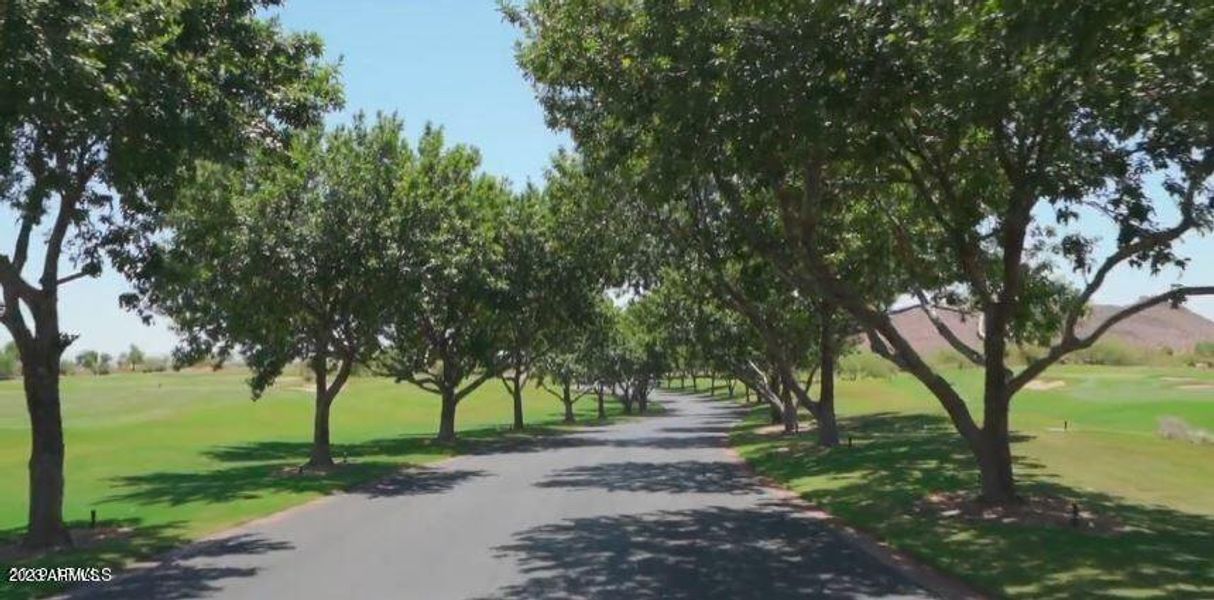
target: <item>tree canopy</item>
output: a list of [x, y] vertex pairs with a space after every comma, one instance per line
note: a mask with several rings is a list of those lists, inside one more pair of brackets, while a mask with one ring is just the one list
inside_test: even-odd
[[[1213, 292], [1208, 286], [1179, 287], [1144, 299], [1118, 313], [1084, 337], [1075, 332], [1078, 320], [1111, 271], [1123, 266], [1151, 271], [1187, 263], [1176, 251], [1178, 239], [1210, 231], [1211, 116], [1210, 38], [1214, 13], [1186, 2], [1127, 0], [1096, 5], [1060, 1], [1012, 5], [982, 2], [963, 5], [840, 3], [810, 0], [769, 4], [564, 2], [536, 0], [506, 12], [525, 33], [518, 59], [534, 80], [551, 124], [568, 130], [588, 157], [604, 169], [632, 171], [643, 180], [656, 215], [688, 209], [706, 187], [734, 212], [761, 201], [778, 217], [781, 249], [764, 255], [806, 294], [844, 309], [868, 333], [874, 347], [918, 378], [935, 394], [978, 459], [984, 497], [993, 502], [1015, 501], [1008, 435], [1008, 406], [1015, 391], [1066, 354], [1091, 344], [1113, 324], [1148, 307]], [[918, 356], [887, 315], [892, 292], [920, 300], [930, 317], [935, 304], [964, 307], [982, 315], [982, 348], [967, 348], [935, 318], [947, 340], [987, 371], [980, 426], [957, 391]], [[1045, 342], [1051, 349], [1017, 374], [1007, 368], [1007, 343], [1022, 340]], [[1117, 238], [1100, 243], [1075, 225], [1110, 222]]]
[[[75, 337], [60, 330], [57, 299], [62, 285], [100, 273], [106, 256], [120, 271], [138, 278], [146, 246], [156, 235], [195, 159], [237, 160], [249, 146], [280, 143], [291, 127], [316, 124], [323, 112], [341, 102], [335, 69], [321, 60], [322, 44], [316, 35], [290, 33], [258, 13], [274, 2], [249, 0], [225, 1], [53, 2], [10, 0], [0, 13], [0, 185], [4, 207], [17, 216], [17, 236], [11, 248], [0, 250], [0, 283], [3, 293], [1, 320], [17, 345], [22, 361], [33, 434], [28, 545], [37, 549], [71, 542], [62, 518], [63, 480], [63, 441], [58, 386], [60, 357]], [[34, 243], [43, 245], [42, 253], [30, 252]]]
[[378, 352], [381, 326], [389, 311], [412, 306], [406, 277], [421, 261], [414, 243], [385, 246], [396, 230], [412, 235], [419, 223], [404, 192], [415, 157], [404, 136], [402, 122], [394, 117], [381, 115], [369, 123], [360, 115], [348, 126], [298, 132], [284, 151], [258, 151], [241, 167], [202, 165], [195, 183], [185, 190], [169, 220], [173, 235], [155, 256], [158, 273], [143, 302], [150, 308], [170, 318], [182, 341], [174, 356], [177, 365], [187, 365], [212, 356], [222, 360], [237, 352], [252, 372], [250, 387], [255, 399], [294, 361], [304, 361], [313, 374], [316, 391], [316, 420], [311, 463], [316, 466], [330, 465], [328, 410], [357, 363], [367, 362]]

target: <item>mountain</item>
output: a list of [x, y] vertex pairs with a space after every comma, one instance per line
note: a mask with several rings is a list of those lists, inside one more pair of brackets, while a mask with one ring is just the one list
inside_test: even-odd
[[[1199, 342], [1214, 342], [1214, 322], [1183, 307], [1173, 309], [1165, 304], [1147, 309], [1115, 325], [1100, 339], [1105, 340], [1114, 339], [1135, 348], [1168, 348], [1189, 353]], [[940, 335], [922, 310], [915, 306], [897, 310], [893, 314], [893, 323], [921, 355], [928, 357], [951, 347]], [[975, 348], [982, 348], [977, 333], [979, 320], [976, 316], [950, 309], [941, 308], [937, 310], [941, 319], [965, 342]], [[1094, 305], [1088, 317], [1081, 322], [1078, 328], [1079, 335], [1085, 335], [1122, 307], [1107, 305]]]

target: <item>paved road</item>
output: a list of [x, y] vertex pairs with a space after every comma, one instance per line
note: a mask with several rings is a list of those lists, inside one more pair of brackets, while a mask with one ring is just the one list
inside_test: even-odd
[[189, 598], [204, 597], [253, 599], [460, 598], [679, 598], [928, 597], [924, 591], [762, 488], [723, 448], [725, 435], [737, 415], [723, 404], [689, 397], [658, 395], [669, 414], [546, 440], [524, 447], [502, 447], [450, 460], [432, 469], [416, 470], [363, 492], [339, 495], [230, 532], [217, 540], [191, 548], [172, 561], [99, 588], [79, 590], [80, 598]]

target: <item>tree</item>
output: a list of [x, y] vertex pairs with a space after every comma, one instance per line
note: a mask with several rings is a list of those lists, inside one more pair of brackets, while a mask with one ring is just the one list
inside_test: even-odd
[[101, 362], [100, 355], [97, 351], [91, 350], [86, 350], [77, 354], [75, 358], [75, 364], [79, 367], [95, 375], [98, 373]]
[[607, 418], [605, 403], [607, 391], [616, 387], [621, 379], [619, 370], [622, 339], [620, 327], [621, 310], [605, 296], [600, 295], [596, 307], [587, 323], [584, 342], [580, 356], [580, 364], [584, 383], [593, 385], [597, 407], [597, 419], [602, 420]]
[[581, 354], [585, 351], [580, 347], [584, 340], [569, 339], [561, 350], [550, 353], [541, 358], [538, 365], [538, 385], [562, 403], [564, 410], [563, 423], [571, 424], [575, 422], [574, 406], [576, 402], [593, 393], [592, 389], [579, 386], [579, 382], [584, 379], [585, 371]]
[[8, 379], [20, 374], [20, 360], [19, 353], [14, 342], [9, 341], [0, 351], [0, 379]]
[[[0, 278], [4, 310], [0, 317], [19, 349], [32, 432], [29, 525], [24, 544], [37, 549], [71, 542], [63, 520], [63, 439], [58, 381], [61, 355], [75, 337], [60, 330], [58, 301], [62, 286], [100, 272], [105, 253], [121, 271], [134, 275], [141, 243], [154, 238], [160, 217], [173, 201], [179, 176], [197, 158], [235, 159], [249, 142], [276, 139], [284, 126], [311, 123], [340, 100], [333, 69], [319, 62], [323, 49], [316, 35], [284, 33], [279, 25], [258, 15], [267, 2], [251, 0], [220, 2], [210, 0], [95, 3], [9, 0], [0, 19], [4, 33], [0, 57], [0, 183], [5, 206], [17, 216], [18, 234], [11, 249], [0, 255]], [[30, 252], [35, 240], [44, 245], [41, 252]], [[59, 271], [65, 265], [75, 265], [72, 273]]]
[[513, 429], [524, 429], [523, 394], [536, 363], [546, 357], [553, 335], [552, 327], [560, 321], [558, 295], [563, 291], [553, 285], [559, 273], [549, 238], [549, 226], [543, 203], [543, 192], [529, 185], [508, 204], [498, 229], [503, 251], [501, 279], [504, 283], [502, 314], [503, 338], [506, 369], [501, 374], [502, 381], [513, 400]]
[[[500, 273], [506, 287], [500, 314], [503, 322], [505, 360], [508, 366], [501, 378], [514, 399], [515, 429], [522, 429], [522, 390], [532, 370], [554, 352], [564, 352], [566, 359], [581, 359], [570, 354], [570, 341], [590, 335], [603, 325], [600, 305], [605, 288], [617, 279], [619, 257], [610, 253], [611, 244], [604, 244], [602, 232], [595, 228], [594, 215], [601, 214], [603, 197], [586, 175], [578, 158], [562, 152], [555, 155], [546, 173], [543, 191], [530, 186], [509, 205], [498, 229], [504, 252]], [[588, 351], [584, 344], [575, 354], [581, 355]]]
[[[734, 207], [761, 196], [777, 210], [792, 260], [782, 266], [800, 288], [846, 312], [867, 332], [875, 348], [917, 378], [936, 396], [976, 459], [985, 502], [1017, 501], [1010, 447], [1009, 407], [1015, 392], [1067, 354], [1091, 345], [1114, 324], [1150, 307], [1214, 292], [1214, 286], [1181, 286], [1143, 299], [1108, 318], [1085, 336], [1076, 331], [1077, 322], [1110, 273], [1119, 268], [1184, 267], [1176, 245], [1183, 237], [1211, 230], [1209, 182], [1212, 168], [1211, 12], [1182, 1], [1083, 4], [1060, 1], [1011, 4], [976, 3], [959, 5], [805, 2], [734, 5], [678, 3], [627, 6], [540, 0], [508, 13], [527, 33], [519, 58], [538, 84], [551, 121], [571, 130], [580, 148], [619, 158], [640, 152], [652, 160], [651, 173], [707, 178]], [[919, 299], [930, 318], [937, 303], [967, 308], [982, 316], [982, 348], [967, 347], [937, 319], [931, 319], [951, 345], [985, 370], [980, 426], [959, 392], [919, 356], [888, 318], [888, 297], [872, 284], [891, 271], [905, 284], [891, 288]], [[1019, 341], [1040, 342], [1050, 350], [1017, 373], [1007, 365], [1007, 345]], [[1088, 233], [1096, 221], [1112, 225], [1117, 238], [1100, 244]]]
[[496, 230], [503, 252], [498, 274], [505, 287], [499, 312], [503, 337], [503, 351], [506, 368], [501, 377], [514, 402], [514, 429], [523, 429], [522, 392], [534, 368], [568, 337], [571, 331], [584, 329], [605, 286], [602, 255], [597, 251], [576, 209], [590, 191], [574, 165], [568, 164], [569, 158], [558, 154], [547, 171], [543, 191], [530, 185], [508, 204]]
[[627, 306], [618, 322], [621, 342], [618, 347], [617, 362], [617, 379], [622, 390], [620, 399], [624, 406], [626, 414], [631, 414], [634, 404], [642, 415], [647, 412], [649, 395], [669, 368], [659, 340], [663, 324], [655, 317], [659, 314], [649, 296], [643, 296]]
[[[333, 465], [330, 435], [330, 409], [356, 365], [374, 356], [389, 305], [412, 306], [409, 287], [396, 281], [418, 260], [406, 242], [387, 250], [382, 243], [392, 223], [407, 233], [416, 229], [407, 210], [396, 211], [413, 157], [399, 119], [381, 114], [372, 124], [359, 114], [350, 126], [340, 126], [326, 133], [318, 129], [296, 134], [285, 152], [258, 152], [241, 168], [201, 168], [197, 183], [186, 190], [170, 220], [175, 234], [159, 253], [159, 277], [149, 289], [147, 305], [170, 318], [183, 343], [173, 352], [176, 364], [190, 364], [214, 355], [221, 361], [238, 352], [253, 374], [248, 384], [256, 400], [293, 361], [303, 361], [313, 374], [315, 409], [309, 467], [325, 468]], [[394, 214], [404, 221], [396, 224], [389, 218]]]
[[479, 155], [473, 148], [457, 146], [445, 150], [441, 131], [427, 127], [418, 144], [418, 159], [405, 185], [407, 199], [425, 217], [424, 225], [412, 229], [425, 232], [419, 243], [413, 231], [395, 230], [392, 245], [400, 247], [417, 247], [424, 260], [416, 273], [404, 273], [417, 296], [416, 303], [394, 306], [388, 317], [388, 325], [381, 335], [387, 346], [377, 360], [380, 371], [441, 397], [438, 441], [454, 441], [457, 403], [482, 384], [500, 373], [504, 367], [498, 350], [502, 347], [502, 323], [498, 312], [506, 288], [500, 278], [502, 251], [494, 230], [511, 195], [505, 182], [479, 172]]
[[128, 350], [125, 354], [125, 363], [131, 372], [136, 371], [139, 367], [145, 363], [146, 359], [144, 352], [135, 344], [131, 344]]

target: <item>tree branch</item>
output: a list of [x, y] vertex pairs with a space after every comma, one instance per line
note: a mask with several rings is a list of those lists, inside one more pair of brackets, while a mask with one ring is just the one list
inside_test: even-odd
[[470, 383], [461, 389], [457, 389], [456, 396], [456, 401], [461, 400], [482, 384], [489, 379], [497, 376], [500, 370], [487, 368]]
[[13, 259], [12, 263], [15, 270], [19, 273], [23, 270], [27, 261], [30, 242], [30, 238], [34, 225], [35, 220], [32, 215], [23, 215], [21, 219], [21, 226], [15, 243]]
[[1009, 395], [1014, 394], [1056, 362], [1068, 354], [1091, 346], [1110, 329], [1118, 323], [1152, 307], [1168, 302], [1177, 308], [1188, 296], [1214, 295], [1214, 286], [1192, 286], [1188, 287], [1176, 287], [1168, 292], [1144, 299], [1120, 310], [1109, 317], [1089, 334], [1081, 338], [1072, 335], [1050, 348], [1046, 355], [1030, 364], [1022, 371], [1009, 381]]
[[61, 286], [79, 279], [93, 275], [89, 272], [85, 271], [81, 271], [65, 277], [59, 278], [56, 282], [56, 286]]
[[42, 291], [35, 287], [23, 278], [18, 270], [8, 257], [0, 254], [0, 285], [6, 290], [10, 290], [15, 298], [29, 302], [36, 302]]
[[442, 390], [438, 385], [436, 380], [431, 376], [421, 377], [417, 377], [411, 374], [406, 374], [401, 376], [402, 379], [416, 386], [425, 391], [436, 394], [441, 394]]
[[1077, 298], [1067, 314], [1063, 329], [1063, 340], [1072, 337], [1084, 309], [1097, 290], [1102, 286], [1109, 273], [1120, 264], [1140, 253], [1174, 242], [1197, 225], [1195, 210], [1196, 195], [1204, 186], [1204, 180], [1209, 173], [1210, 165], [1214, 160], [1214, 153], [1210, 153], [1203, 162], [1203, 175], [1191, 177], [1183, 199], [1180, 204], [1181, 220], [1173, 227], [1143, 235], [1133, 242], [1125, 245], [1106, 258]]
[[985, 362], [983, 354], [962, 341], [941, 319], [936, 309], [928, 300], [924, 292], [916, 287], [914, 293], [919, 301], [919, 306], [940, 335], [957, 351], [965, 358], [976, 365], [983, 366]]

